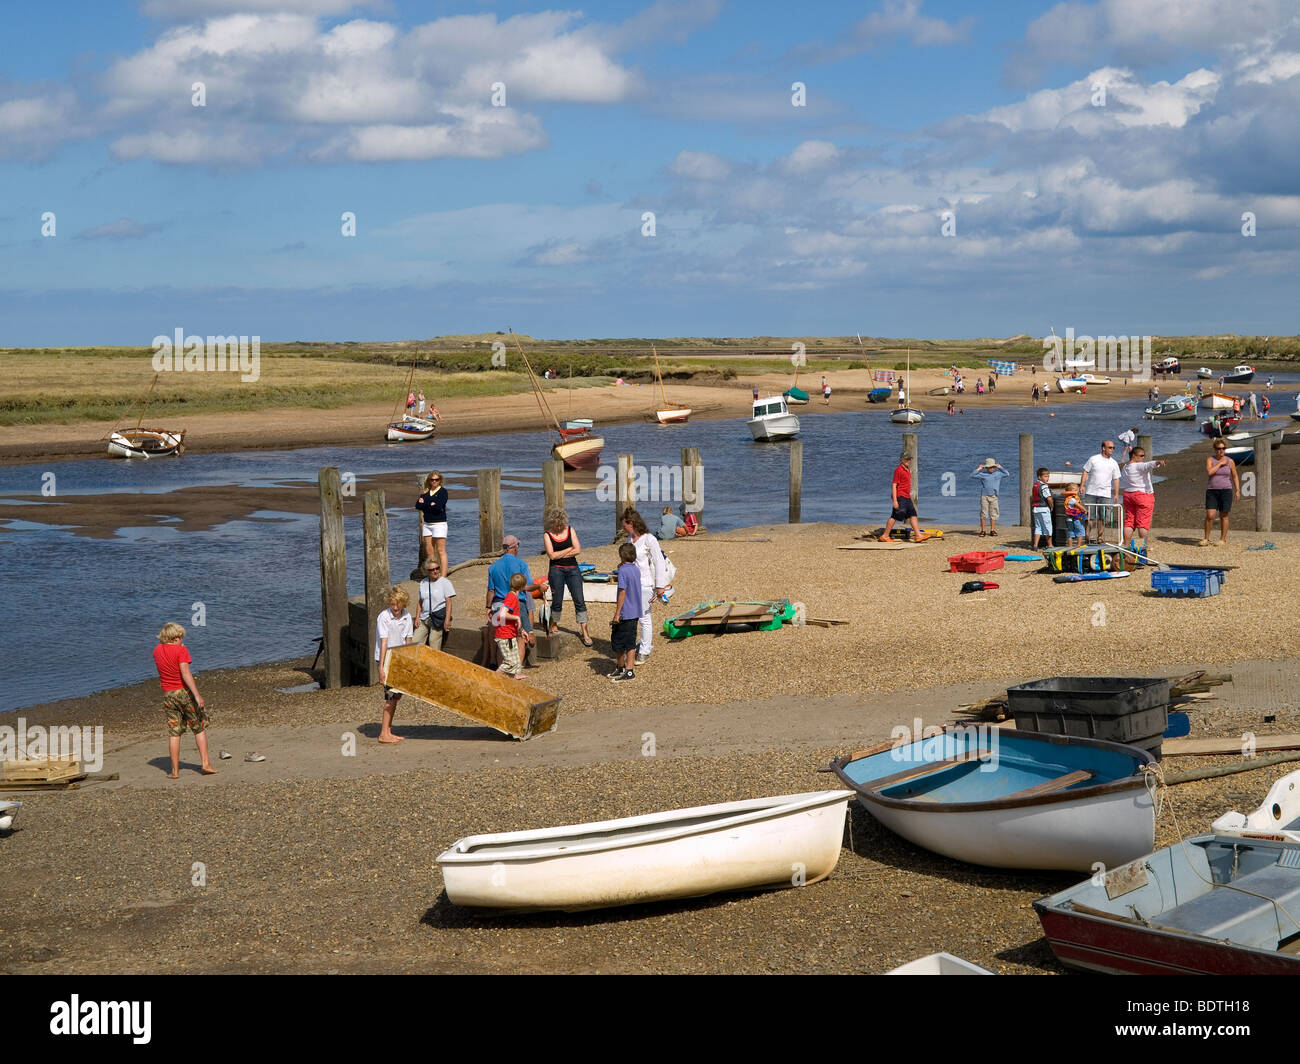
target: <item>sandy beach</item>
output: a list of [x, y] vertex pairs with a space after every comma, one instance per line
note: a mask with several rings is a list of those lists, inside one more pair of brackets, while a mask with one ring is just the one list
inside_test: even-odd
[[[915, 848], [855, 810], [838, 869], [827, 881], [806, 888], [572, 915], [482, 916], [449, 905], [433, 858], [464, 834], [569, 823], [832, 785], [817, 768], [903, 724], [950, 722], [959, 703], [1000, 692], [1010, 683], [1054, 674], [1178, 675], [1200, 667], [1235, 677], [1191, 712], [1194, 737], [1300, 731], [1290, 678], [1300, 657], [1300, 642], [1287, 605], [1298, 578], [1276, 562], [1300, 546], [1294, 533], [1270, 533], [1280, 552], [1248, 551], [1266, 537], [1242, 532], [1215, 560], [1234, 567], [1222, 595], [1201, 601], [1152, 598], [1145, 573], [1099, 585], [1056, 585], [1028, 565], [1007, 564], [996, 591], [959, 596], [963, 575], [947, 573], [946, 555], [990, 545], [967, 531], [897, 552], [841, 551], [862, 529], [821, 524], [762, 526], [670, 545], [679, 576], [674, 608], [717, 595], [802, 600], [812, 616], [849, 617], [850, 625], [663, 640], [633, 684], [609, 684], [608, 605], [591, 604], [595, 648], [531, 670], [530, 682], [564, 697], [557, 731], [521, 744], [407, 697], [398, 710], [398, 747], [377, 745], [378, 689], [282, 693], [309, 680], [310, 659], [197, 674], [213, 712], [212, 748], [233, 753], [216, 777], [199, 776], [192, 741], [185, 739], [181, 781], [165, 780], [166, 743], [155, 682], [21, 711], [28, 723], [103, 724], [112, 780], [61, 793], [28, 794], [15, 832], [0, 841], [8, 874], [0, 882], [0, 969], [9, 972], [876, 972], [942, 948], [1002, 972], [1058, 972], [1028, 903], [1079, 877], [973, 868]], [[1158, 846], [1202, 828], [1228, 808], [1253, 808], [1285, 766], [1176, 787], [1158, 827]], [[1186, 530], [1162, 536], [1168, 562], [1199, 558]], [[481, 569], [455, 576], [466, 602], [482, 593]], [[1235, 760], [1178, 757], [1177, 769]], [[604, 567], [613, 550], [602, 546], [583, 557]], [[865, 607], [876, 601], [896, 604], [886, 619]], [[181, 940], [203, 942], [201, 951], [167, 948]], [[192, 885], [198, 861], [207, 885]], [[256, 749], [267, 761], [243, 762]]]

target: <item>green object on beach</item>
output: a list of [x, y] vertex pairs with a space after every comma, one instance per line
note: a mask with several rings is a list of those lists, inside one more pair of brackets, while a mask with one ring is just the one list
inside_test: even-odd
[[[735, 625], [754, 625], [756, 631], [771, 631], [780, 629], [783, 624], [793, 621], [796, 612], [793, 604], [786, 600], [775, 602], [744, 602], [722, 600], [701, 603], [685, 613], [665, 620], [662, 631], [668, 638], [675, 639], [685, 638], [706, 630], [718, 635], [727, 629], [728, 623]], [[735, 613], [735, 607], [767, 607], [756, 614], [753, 610]], [[770, 621], [760, 622], [758, 618], [770, 612], [772, 616]], [[720, 615], [711, 612], [720, 608], [724, 611]]]
[[1245, 549], [1249, 551], [1272, 550], [1280, 549], [1271, 541], [1266, 541], [1264, 544], [1250, 547]]

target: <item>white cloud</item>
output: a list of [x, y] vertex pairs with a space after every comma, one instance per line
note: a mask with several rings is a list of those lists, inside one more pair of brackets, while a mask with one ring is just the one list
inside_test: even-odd
[[787, 172], [795, 174], [808, 173], [826, 168], [836, 162], [840, 156], [839, 148], [831, 142], [819, 140], [809, 140], [799, 144], [782, 163]]
[[731, 175], [731, 166], [729, 162], [714, 153], [699, 151], [681, 150], [669, 168], [669, 172], [678, 177], [698, 181], [721, 181]]
[[263, 152], [241, 138], [238, 133], [208, 134], [191, 129], [175, 132], [156, 131], [142, 134], [128, 134], [116, 140], [109, 146], [115, 157], [125, 162], [145, 158], [163, 163], [178, 165], [250, 165], [261, 160]]
[[[999, 124], [1014, 132], [1030, 130], [1049, 130], [1066, 127], [1090, 134], [1100, 133], [1110, 124], [1128, 127], [1167, 126], [1180, 129], [1208, 103], [1213, 100], [1221, 85], [1220, 75], [1199, 68], [1173, 84], [1163, 81], [1147, 84], [1140, 83], [1129, 70], [1102, 68], [1065, 87], [1039, 91], [1014, 104], [994, 108], [976, 117]], [[1105, 87], [1105, 105], [1094, 106], [1092, 102], [1098, 85]]]
[[815, 62], [832, 62], [842, 60], [897, 39], [905, 39], [917, 47], [953, 45], [969, 41], [974, 18], [968, 17], [954, 23], [921, 14], [923, 0], [884, 0], [880, 8], [872, 12], [842, 33], [834, 44], [808, 46], [795, 49], [792, 55]]
[[342, 14], [361, 6], [379, 6], [374, 3], [363, 3], [356, 0], [144, 0], [141, 7], [144, 14], [164, 18], [187, 18], [234, 13], [296, 13], [325, 16]]

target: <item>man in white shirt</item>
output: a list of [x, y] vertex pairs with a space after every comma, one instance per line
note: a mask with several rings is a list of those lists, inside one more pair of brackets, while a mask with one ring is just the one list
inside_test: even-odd
[[1113, 457], [1115, 442], [1108, 440], [1103, 442], [1100, 453], [1090, 457], [1083, 469], [1080, 485], [1081, 499], [1088, 511], [1088, 537], [1091, 542], [1101, 543], [1105, 525], [1105, 512], [1100, 507], [1116, 504], [1119, 500], [1120, 467]]

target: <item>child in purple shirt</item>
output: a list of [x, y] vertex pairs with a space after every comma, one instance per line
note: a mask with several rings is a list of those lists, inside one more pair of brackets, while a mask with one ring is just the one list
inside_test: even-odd
[[619, 549], [620, 564], [617, 571], [617, 581], [618, 591], [615, 615], [612, 625], [611, 641], [615, 657], [616, 669], [610, 679], [617, 682], [635, 679], [633, 667], [637, 644], [637, 624], [643, 612], [642, 596], [643, 592], [640, 572], [636, 564], [636, 547], [630, 542], [624, 542]]

